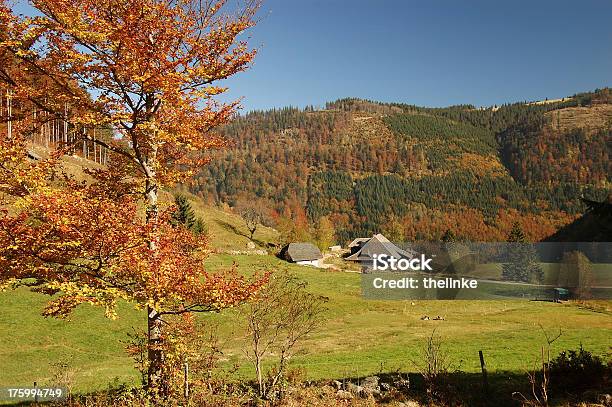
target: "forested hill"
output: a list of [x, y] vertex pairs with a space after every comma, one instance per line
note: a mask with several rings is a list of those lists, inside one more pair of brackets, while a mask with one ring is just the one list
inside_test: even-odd
[[611, 155], [612, 92], [608, 88], [553, 101], [511, 104], [482, 109], [469, 105], [434, 108], [347, 99], [329, 103], [324, 110], [288, 108], [263, 112], [254, 112], [237, 118], [222, 130], [233, 147], [215, 153], [214, 158], [192, 182], [191, 190], [208, 201], [235, 204], [237, 200], [247, 200], [275, 210], [276, 218], [292, 219], [295, 223], [315, 225], [323, 217], [330, 220], [340, 241], [381, 231], [396, 239], [438, 239], [449, 230], [458, 238], [481, 240], [503, 240], [515, 220], [521, 224], [528, 237], [535, 240], [548, 236], [580, 215], [585, 209], [580, 197], [598, 201], [607, 197], [612, 173]]

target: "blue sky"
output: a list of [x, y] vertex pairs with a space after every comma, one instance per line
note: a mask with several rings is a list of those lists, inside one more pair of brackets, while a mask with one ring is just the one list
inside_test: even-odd
[[329, 0], [264, 0], [260, 23], [251, 32], [251, 43], [261, 49], [251, 70], [227, 81], [231, 97], [243, 96], [244, 111], [286, 106], [322, 105], [326, 102], [346, 96], [436, 106], [464, 103], [485, 106], [507, 102], [562, 97], [581, 91], [612, 85], [612, 0], [455, 1]]
[[[250, 31], [250, 43], [261, 50], [251, 69], [223, 83], [231, 88], [224, 100], [242, 97], [243, 111], [288, 106], [323, 106], [325, 102], [345, 97], [356, 97], [429, 106], [444, 106], [463, 103], [485, 106], [516, 101], [563, 97], [574, 93], [612, 85], [612, 0], [510, 0], [263, 0], [259, 24]], [[22, 5], [17, 10], [32, 12]]]

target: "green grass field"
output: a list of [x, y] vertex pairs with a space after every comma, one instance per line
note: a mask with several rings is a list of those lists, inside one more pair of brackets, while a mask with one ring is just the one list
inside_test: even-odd
[[[313, 379], [362, 376], [380, 371], [415, 370], [413, 363], [424, 340], [436, 329], [457, 368], [467, 372], [479, 372], [478, 350], [483, 350], [490, 372], [505, 371], [523, 372], [534, 364], [545, 341], [540, 326], [555, 335], [560, 328], [563, 334], [553, 345], [553, 353], [582, 345], [587, 349], [601, 355], [609, 354], [612, 343], [612, 316], [608, 311], [596, 312], [569, 303], [561, 304], [518, 300], [498, 301], [414, 301], [370, 301], [361, 299], [360, 274], [336, 272], [289, 265], [269, 256], [216, 254], [208, 260], [210, 270], [228, 266], [235, 260], [244, 271], [289, 269], [307, 282], [311, 291], [330, 297], [326, 323], [304, 342], [293, 362], [294, 366], [305, 367], [308, 377]], [[102, 310], [87, 306], [80, 306], [68, 322], [44, 318], [39, 315], [47, 298], [22, 290], [0, 293], [0, 386], [25, 385], [49, 382], [57, 369], [54, 364], [67, 363], [74, 375], [74, 389], [83, 392], [105, 387], [116, 378], [121, 382], [138, 383], [138, 374], [123, 350], [128, 332], [145, 327], [145, 315], [126, 304], [121, 304], [118, 321], [104, 319]], [[225, 364], [240, 363], [238, 374], [244, 377], [252, 377], [253, 371], [245, 361], [243, 331], [235, 310], [204, 316], [220, 323]], [[421, 321], [423, 315], [444, 317], [444, 321]]]

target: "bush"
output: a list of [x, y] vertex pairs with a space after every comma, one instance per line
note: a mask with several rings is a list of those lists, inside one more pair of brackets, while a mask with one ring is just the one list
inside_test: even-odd
[[579, 350], [569, 350], [561, 352], [557, 357], [550, 362], [551, 385], [558, 389], [562, 389], [571, 392], [582, 392], [590, 388], [595, 388], [602, 384], [605, 377], [607, 368], [601, 358], [584, 349], [581, 344]]

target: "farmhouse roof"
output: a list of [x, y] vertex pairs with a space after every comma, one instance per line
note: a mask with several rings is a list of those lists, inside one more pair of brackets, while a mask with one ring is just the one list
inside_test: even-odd
[[356, 238], [347, 246], [350, 248], [360, 246], [364, 243], [370, 240], [372, 238]]
[[346, 260], [359, 261], [367, 261], [372, 260], [374, 254], [380, 255], [382, 254], [386, 254], [395, 258], [412, 258], [415, 254], [401, 249], [388, 240], [388, 239], [381, 234], [376, 234], [365, 243], [364, 243], [359, 251], [346, 258]]
[[283, 250], [284, 257], [288, 260], [295, 262], [302, 261], [310, 261], [320, 259], [323, 257], [321, 251], [316, 246], [311, 243], [305, 243], [299, 242], [297, 243], [291, 243], [286, 246]]

